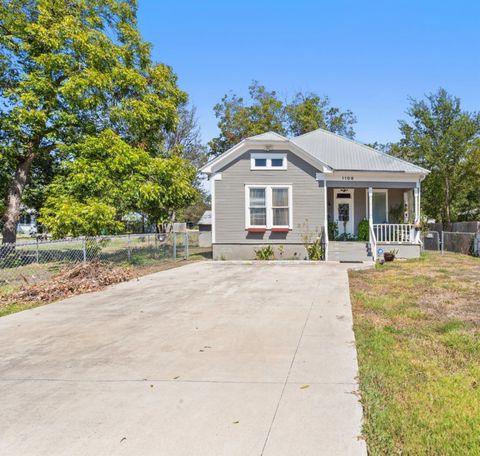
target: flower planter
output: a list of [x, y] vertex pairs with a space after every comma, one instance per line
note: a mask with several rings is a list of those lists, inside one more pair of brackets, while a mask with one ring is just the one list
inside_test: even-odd
[[248, 228], [246, 231], [249, 233], [264, 233], [266, 232], [266, 228]]
[[385, 261], [388, 262], [394, 261], [395, 257], [395, 255], [394, 254], [389, 252], [385, 252], [383, 256]]

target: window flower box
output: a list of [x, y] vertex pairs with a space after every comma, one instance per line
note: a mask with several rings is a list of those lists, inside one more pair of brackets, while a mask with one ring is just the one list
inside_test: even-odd
[[260, 227], [251, 227], [246, 229], [246, 231], [250, 233], [264, 233], [266, 232], [266, 228]]

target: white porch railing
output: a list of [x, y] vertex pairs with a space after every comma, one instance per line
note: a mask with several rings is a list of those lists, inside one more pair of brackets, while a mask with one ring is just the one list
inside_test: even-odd
[[377, 243], [390, 243], [419, 244], [419, 237], [418, 232], [413, 224], [373, 224], [373, 230]]

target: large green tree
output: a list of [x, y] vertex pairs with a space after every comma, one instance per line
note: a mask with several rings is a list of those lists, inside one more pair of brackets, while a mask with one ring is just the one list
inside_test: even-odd
[[316, 129], [322, 128], [349, 138], [354, 138], [355, 134], [353, 126], [356, 122], [356, 118], [350, 110], [342, 111], [339, 108], [332, 106], [328, 97], [322, 97], [313, 93], [306, 94], [298, 93], [295, 97], [286, 107], [286, 117], [288, 132], [293, 136], [298, 136]]
[[219, 135], [211, 140], [209, 144], [209, 151], [212, 156], [217, 156], [247, 137], [271, 131], [284, 135], [297, 136], [319, 128], [323, 128], [333, 132], [352, 138], [354, 134], [353, 126], [356, 120], [352, 112], [348, 110], [344, 111], [331, 105], [328, 97], [323, 98], [313, 93], [304, 94], [299, 92], [291, 101], [282, 101], [275, 91], [269, 91], [255, 80], [249, 87], [249, 96], [247, 100], [234, 94], [225, 95], [220, 102], [214, 106], [214, 111], [218, 121]]
[[136, 0], [0, 0], [0, 147], [2, 151], [2, 186], [7, 189], [3, 220], [3, 242], [15, 241], [17, 223], [26, 186], [31, 179], [33, 166], [37, 163], [38, 179], [43, 177], [40, 164], [57, 163], [63, 159], [63, 146], [71, 146], [83, 141], [86, 135], [93, 138], [108, 127], [129, 144], [147, 151], [153, 155], [162, 153], [164, 132], [174, 128], [178, 120], [177, 106], [186, 101], [186, 94], [177, 87], [176, 76], [168, 66], [154, 64], [150, 57], [150, 46], [141, 39], [136, 23]]
[[[196, 112], [196, 107], [183, 104], [179, 108], [179, 121], [175, 129], [167, 134], [166, 141], [166, 148], [167, 154], [176, 154], [186, 160], [198, 169], [205, 164], [208, 158], [208, 149], [202, 141], [200, 128]], [[175, 218], [180, 221], [187, 221], [195, 223], [200, 219], [206, 209], [210, 208], [210, 203], [208, 199], [208, 195], [202, 187], [202, 183], [199, 174], [193, 186], [198, 190], [196, 199], [189, 206], [182, 208], [175, 212]]]
[[284, 119], [284, 104], [278, 97], [275, 91], [270, 92], [255, 80], [248, 88], [250, 101], [248, 104], [243, 98], [235, 94], [225, 95], [220, 102], [214, 106], [214, 111], [218, 121], [218, 126], [220, 133], [218, 137], [212, 139], [209, 144], [210, 154], [214, 156], [219, 155], [247, 137], [263, 133], [267, 131], [274, 131], [281, 134], [285, 134]]
[[192, 203], [198, 195], [193, 184], [196, 176], [196, 169], [187, 161], [176, 155], [168, 157], [153, 156], [141, 147], [133, 147], [109, 129], [95, 136], [87, 136], [81, 141], [72, 146], [61, 147], [63, 153], [73, 158], [62, 163], [61, 170], [49, 187], [45, 204], [40, 213], [40, 221], [48, 226], [53, 236], [57, 238], [67, 236], [90, 235], [120, 231], [124, 230], [123, 215], [138, 211], [146, 215], [150, 223], [155, 224], [159, 229], [172, 220], [174, 212]]
[[472, 206], [478, 206], [478, 185], [480, 174], [479, 138], [480, 134], [480, 115], [462, 110], [460, 99], [451, 95], [445, 89], [440, 89], [435, 93], [427, 95], [424, 100], [411, 100], [411, 104], [407, 112], [410, 117], [410, 121], [400, 121], [401, 141], [391, 146], [390, 153], [426, 168], [431, 171], [422, 184], [422, 199], [423, 209], [426, 214], [444, 223], [455, 221], [460, 213]]
[[198, 169], [208, 161], [208, 155], [207, 148], [202, 141], [200, 127], [195, 106], [190, 106], [186, 103], [182, 103], [178, 108], [178, 115], [179, 119], [175, 128], [166, 132], [165, 149], [165, 155], [176, 154], [187, 160]]

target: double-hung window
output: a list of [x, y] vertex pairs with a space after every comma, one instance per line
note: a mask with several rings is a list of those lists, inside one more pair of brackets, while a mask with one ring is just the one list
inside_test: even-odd
[[289, 227], [289, 188], [285, 187], [275, 187], [271, 189], [272, 193], [272, 226]]
[[266, 188], [264, 187], [251, 187], [249, 190], [249, 226], [260, 227], [267, 227], [267, 217]]
[[246, 229], [283, 229], [287, 230], [292, 228], [292, 189], [291, 185], [246, 185]]

